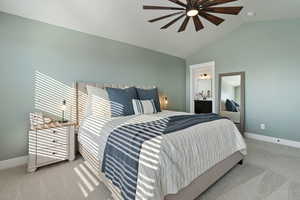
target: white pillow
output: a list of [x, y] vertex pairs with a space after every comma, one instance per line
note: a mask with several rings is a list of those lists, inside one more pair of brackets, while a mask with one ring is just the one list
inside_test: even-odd
[[142, 114], [152, 114], [157, 113], [157, 112], [154, 101], [152, 99], [150, 100], [143, 100], [133, 99], [132, 102], [135, 114], [135, 115]]
[[85, 112], [85, 117], [92, 115], [97, 115], [101, 117], [107, 118], [111, 118], [111, 103], [110, 103], [108, 94], [106, 90], [100, 88], [87, 85], [88, 97]]

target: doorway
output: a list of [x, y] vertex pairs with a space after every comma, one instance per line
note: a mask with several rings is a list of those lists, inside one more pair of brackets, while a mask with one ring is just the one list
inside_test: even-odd
[[207, 106], [211, 106], [210, 110], [214, 113], [216, 113], [215, 96], [215, 62], [213, 61], [211, 62], [193, 65], [190, 66], [190, 97], [189, 95], [190, 111], [191, 113], [195, 113], [195, 106], [199, 113], [199, 104], [201, 104], [200, 109], [200, 110], [204, 111], [208, 110]]

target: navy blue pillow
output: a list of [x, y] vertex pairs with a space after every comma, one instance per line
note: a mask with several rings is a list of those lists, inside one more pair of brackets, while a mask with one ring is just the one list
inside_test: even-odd
[[124, 89], [114, 88], [106, 88], [106, 90], [108, 94], [109, 99], [111, 102], [111, 107], [112, 117], [122, 116], [133, 115], [134, 113], [134, 111], [132, 103], [132, 99], [137, 99], [138, 97], [137, 92], [135, 87], [132, 87]]
[[225, 104], [227, 112], [228, 111], [233, 112], [237, 112], [237, 110], [235, 106], [232, 101], [231, 101], [228, 99], [227, 99]]
[[235, 107], [240, 107], [240, 105], [236, 102], [233, 100], [231, 100]]
[[144, 89], [136, 88], [138, 95], [139, 99], [142, 100], [149, 100], [153, 99], [157, 112], [161, 112], [160, 103], [159, 99], [158, 90], [157, 88], [149, 89]]

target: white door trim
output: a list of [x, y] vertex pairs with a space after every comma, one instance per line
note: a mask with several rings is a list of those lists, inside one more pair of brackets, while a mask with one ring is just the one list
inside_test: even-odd
[[213, 108], [213, 112], [216, 113], [216, 101], [215, 103], [216, 97], [215, 79], [215, 61], [210, 61], [212, 62], [203, 63], [189, 66], [190, 75], [189, 73], [190, 83], [189, 82], [190, 90], [189, 98], [190, 106], [190, 112], [193, 113], [194, 113], [194, 109], [193, 92], [193, 70], [200, 68], [207, 67], [211, 67], [212, 71], [212, 96]]

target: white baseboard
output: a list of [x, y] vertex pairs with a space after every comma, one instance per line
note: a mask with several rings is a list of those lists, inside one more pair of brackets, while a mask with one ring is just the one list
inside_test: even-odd
[[18, 157], [6, 160], [0, 161], [0, 170], [5, 169], [6, 169], [18, 166], [23, 165], [27, 163], [28, 156], [21, 156], [23, 157]]
[[245, 135], [248, 138], [262, 141], [271, 143], [283, 145], [298, 148], [300, 148], [300, 142], [289, 140], [284, 139], [280, 138], [276, 138], [268, 136], [266, 136], [258, 134], [246, 132]]

